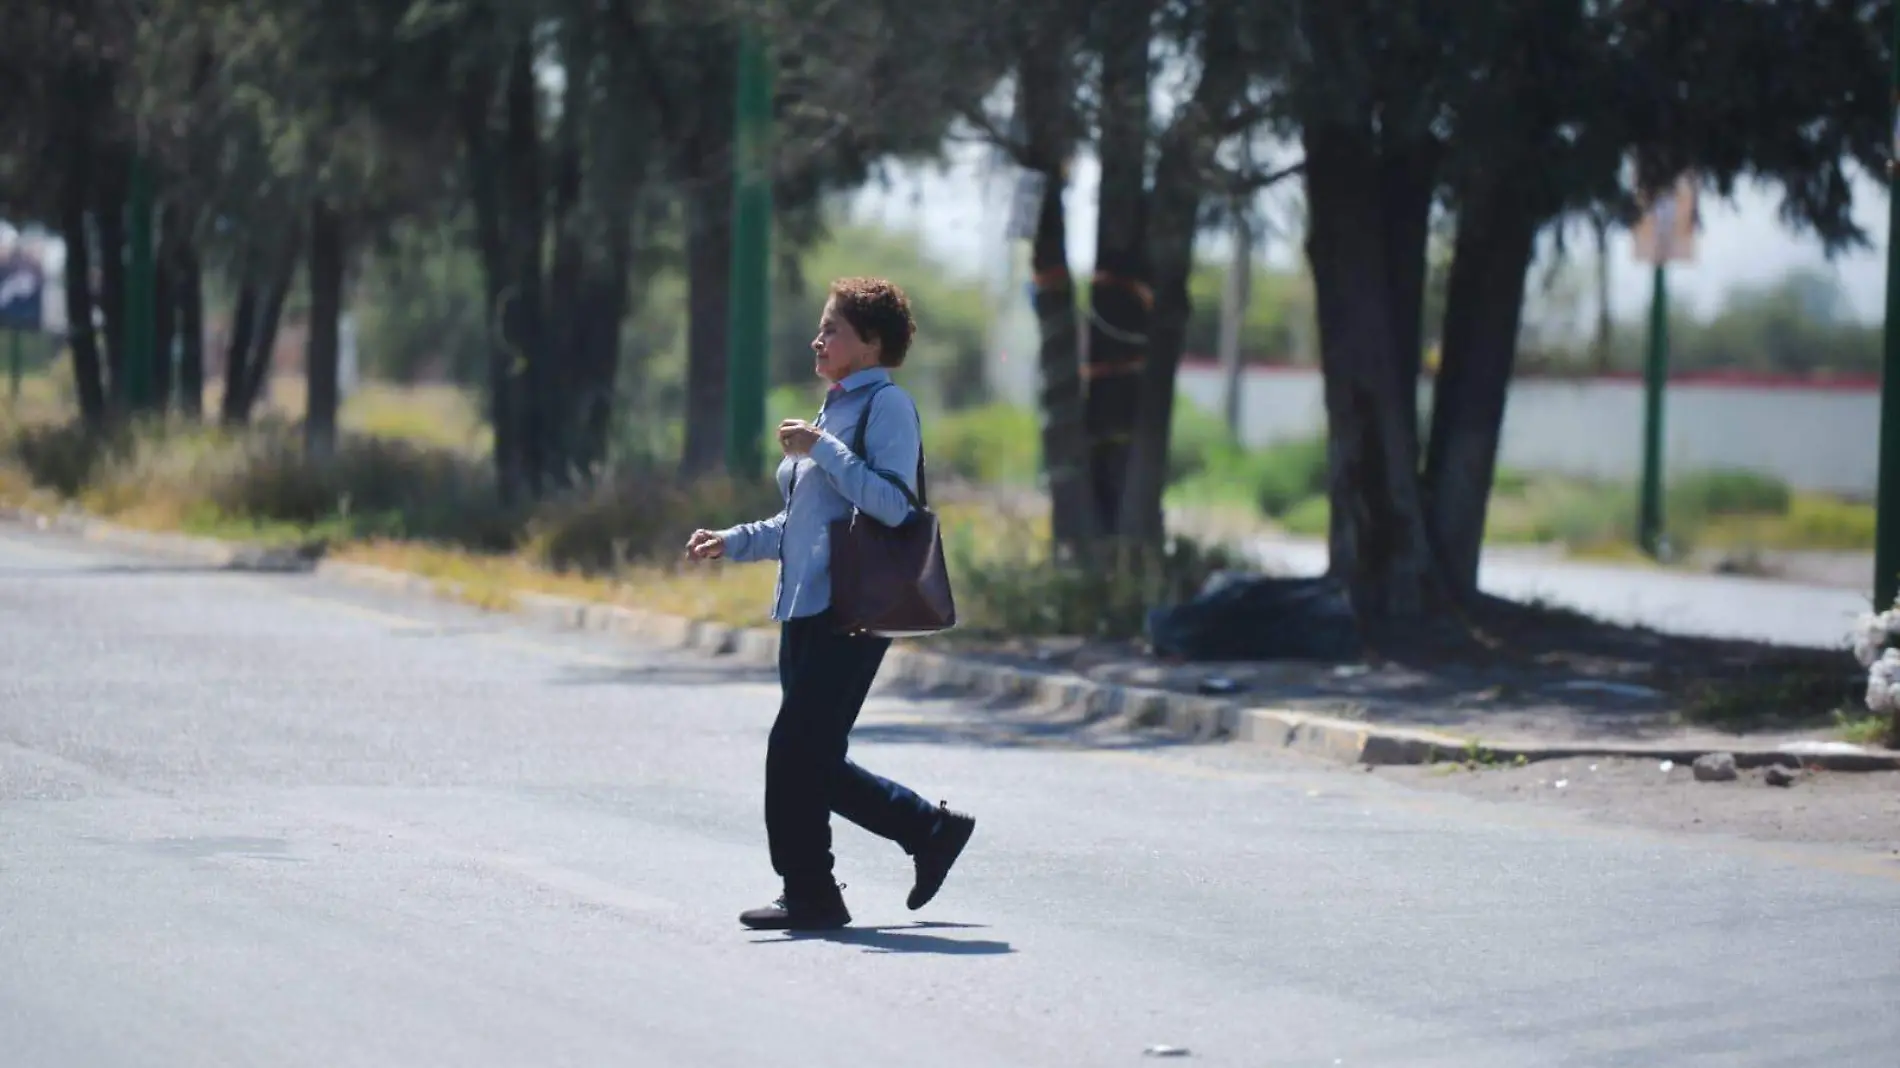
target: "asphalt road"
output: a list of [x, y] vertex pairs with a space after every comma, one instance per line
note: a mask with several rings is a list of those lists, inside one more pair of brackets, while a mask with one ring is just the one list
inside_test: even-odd
[[[1518, 600], [1543, 600], [1613, 622], [1649, 627], [1667, 633], [1760, 641], [1815, 648], [1845, 648], [1856, 616], [1870, 609], [1871, 592], [1769, 579], [1590, 564], [1556, 559], [1539, 551], [1489, 550], [1480, 565], [1479, 585], [1485, 592]], [[1323, 542], [1271, 540], [1253, 545], [1260, 561], [1292, 574], [1317, 575], [1326, 572], [1327, 552]]]
[[1668, 838], [1394, 786], [1371, 776], [1214, 750], [1042, 732], [1036, 745], [958, 702], [880, 695], [860, 731], [858, 758], [979, 815], [977, 838], [940, 898], [921, 915], [905, 912], [906, 858], [851, 827], [838, 831], [843, 878], [860, 927], [830, 938], [744, 932], [734, 914], [774, 896], [760, 829], [759, 772], [775, 694], [768, 676], [595, 638], [536, 632], [455, 607], [372, 597], [307, 578], [167, 570], [0, 528], [0, 1063], [10, 1068], [151, 1066], [570, 1065], [1044, 1067], [1136, 1064], [1154, 1043], [1188, 1048], [1191, 1063], [1257, 1066], [1892, 1066], [1900, 1032], [1900, 866], [1883, 857]]

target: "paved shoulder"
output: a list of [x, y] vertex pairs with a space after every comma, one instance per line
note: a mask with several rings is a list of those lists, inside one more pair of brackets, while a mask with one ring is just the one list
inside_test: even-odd
[[[1856, 616], [1868, 610], [1871, 594], [1835, 587], [1774, 580], [1598, 565], [1501, 552], [1488, 553], [1480, 569], [1479, 585], [1485, 592], [1522, 601], [1542, 600], [1583, 612], [1606, 621], [1684, 635], [1759, 641], [1815, 648], [1844, 648]], [[1262, 541], [1255, 546], [1262, 561], [1303, 575], [1326, 571], [1325, 545], [1290, 541]]]

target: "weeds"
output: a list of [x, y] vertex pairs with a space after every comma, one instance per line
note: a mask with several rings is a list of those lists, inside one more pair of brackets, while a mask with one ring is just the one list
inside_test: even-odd
[[1853, 744], [1883, 746], [1900, 748], [1900, 721], [1869, 712], [1852, 712], [1842, 709], [1834, 712], [1834, 726], [1842, 739]]
[[[1665, 512], [1671, 546], [1680, 554], [1698, 546], [1736, 550], [1865, 550], [1873, 544], [1873, 508], [1864, 504], [1797, 492], [1776, 478], [1745, 470], [1720, 468], [1672, 475], [1666, 487]], [[1326, 439], [1321, 435], [1251, 449], [1237, 440], [1217, 417], [1185, 402], [1178, 405], [1170, 445], [1169, 504], [1199, 508], [1237, 506], [1254, 510], [1296, 536], [1324, 536], [1328, 527]], [[1635, 486], [1507, 469], [1496, 472], [1486, 529], [1487, 541], [1497, 544], [1553, 544], [1606, 559], [1633, 543], [1637, 506]], [[925, 432], [934, 470], [990, 486], [1031, 486], [1037, 483], [1041, 467], [1040, 423], [1032, 409], [992, 405], [928, 419]]]
[[[322, 545], [337, 557], [422, 573], [446, 592], [486, 608], [505, 607], [515, 589], [575, 596], [737, 624], [763, 620], [775, 580], [771, 565], [683, 565], [679, 551], [691, 530], [764, 518], [779, 510], [778, 494], [770, 481], [689, 480], [645, 465], [626, 466], [593, 485], [520, 508], [500, 504], [487, 463], [466, 450], [437, 444], [349, 435], [327, 463], [306, 460], [298, 433], [279, 420], [238, 433], [150, 425], [98, 440], [76, 427], [19, 428], [0, 450], [0, 495], [16, 504], [33, 495], [69, 502], [122, 523], [272, 544]], [[939, 508], [950, 543], [959, 602], [974, 631], [1126, 637], [1139, 635], [1149, 606], [1193, 595], [1212, 570], [1232, 565], [1231, 557], [1179, 538], [1158, 554], [1127, 549], [1093, 555], [1088, 562], [1054, 559], [1047, 551], [1047, 516], [1009, 516], [988, 505], [952, 503]]]
[[1809, 726], [1820, 724], [1842, 725], [1860, 720], [1855, 710], [1863, 705], [1866, 681], [1863, 673], [1856, 672], [1851, 661], [1844, 657], [1839, 668], [1817, 664], [1770, 664], [1737, 677], [1699, 682], [1689, 689], [1683, 711], [1685, 719], [1734, 731], [1772, 725]]
[[1025, 636], [1072, 635], [1114, 640], [1132, 639], [1143, 633], [1149, 608], [1194, 597], [1213, 573], [1242, 566], [1234, 553], [1182, 537], [1173, 538], [1160, 550], [1123, 544], [1104, 546], [1073, 555], [1051, 553], [1047, 536], [1030, 524], [1017, 519], [985, 529], [967, 521], [946, 531], [947, 550], [966, 628], [974, 633]]

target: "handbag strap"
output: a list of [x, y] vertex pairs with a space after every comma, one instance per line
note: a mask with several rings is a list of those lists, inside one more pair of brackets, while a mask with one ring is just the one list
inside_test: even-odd
[[904, 495], [914, 510], [925, 510], [928, 506], [928, 497], [926, 467], [921, 438], [921, 416], [919, 416], [919, 457], [917, 471], [917, 492], [913, 493], [898, 476], [876, 466], [867, 453], [866, 436], [876, 395], [895, 384], [887, 381], [875, 386], [866, 399], [863, 412], [854, 431], [853, 451], [869, 465], [873, 472], [895, 485]]

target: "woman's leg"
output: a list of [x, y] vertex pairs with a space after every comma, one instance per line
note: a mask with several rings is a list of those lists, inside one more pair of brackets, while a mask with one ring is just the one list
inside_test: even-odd
[[886, 639], [846, 636], [835, 631], [828, 614], [787, 623], [781, 641], [782, 704], [767, 750], [766, 819], [774, 866], [790, 891], [831, 885], [833, 867], [829, 815], [833, 811], [912, 852], [934, 832], [940, 812], [909, 789], [868, 772], [847, 760], [848, 738], [890, 642]]
[[833, 634], [829, 639], [855, 649], [838, 654], [839, 663], [848, 661], [861, 670], [840, 674], [836, 700], [843, 725], [838, 734], [837, 759], [831, 778], [830, 809], [866, 830], [897, 843], [913, 859], [917, 877], [906, 903], [911, 910], [920, 909], [935, 896], [972, 835], [975, 823], [970, 815], [932, 806], [912, 789], [866, 770], [845, 757], [849, 732], [857, 719], [890, 642], [886, 639], [852, 638]]
[[839, 675], [835, 695], [840, 725], [830, 780], [829, 807], [834, 812], [870, 832], [897, 844], [910, 854], [936, 829], [940, 812], [909, 787], [877, 775], [848, 759], [848, 736], [861, 712], [890, 643], [889, 639], [852, 637], [833, 634], [830, 638], [844, 647], [837, 656], [840, 662], [849, 662], [855, 670]]

